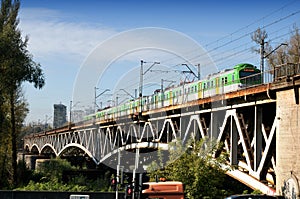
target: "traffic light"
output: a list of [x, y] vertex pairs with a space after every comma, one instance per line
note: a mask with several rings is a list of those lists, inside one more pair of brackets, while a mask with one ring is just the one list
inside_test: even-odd
[[114, 191], [116, 191], [117, 185], [117, 179], [115, 177], [111, 179], [111, 189]]
[[140, 173], [137, 179], [136, 186], [137, 184], [135, 191], [140, 194], [137, 194], [140, 196], [142, 194], [142, 190], [144, 189], [143, 183], [148, 182], [149, 182], [150, 178], [151, 177], [148, 177], [146, 173]]
[[132, 199], [133, 189], [133, 188], [131, 184], [127, 184], [126, 186], [125, 195], [125, 199]]

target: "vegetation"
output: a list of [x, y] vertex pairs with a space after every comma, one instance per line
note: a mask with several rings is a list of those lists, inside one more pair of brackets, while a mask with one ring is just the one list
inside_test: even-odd
[[63, 172], [67, 170], [76, 170], [77, 168], [71, 165], [67, 160], [59, 159], [52, 159], [42, 164], [39, 168], [37, 168], [35, 172], [31, 173], [30, 181], [25, 185], [16, 190], [37, 191], [108, 191], [109, 187], [110, 172], [105, 172], [104, 176], [100, 176], [95, 180], [87, 179], [87, 177], [80, 175], [81, 176], [76, 176], [66, 181], [63, 180]]
[[148, 170], [150, 174], [151, 180], [154, 180], [156, 176], [164, 177], [168, 180], [181, 181], [185, 186], [185, 191], [186, 197], [191, 199], [196, 198], [223, 198], [226, 196], [236, 193], [242, 193], [245, 188], [238, 183], [234, 182], [234, 180], [229, 180], [225, 173], [224, 165], [226, 164], [227, 154], [223, 153], [216, 158], [214, 158], [214, 154], [220, 149], [221, 145], [215, 142], [202, 140], [200, 141], [188, 144], [186, 148], [178, 142], [172, 146], [173, 150], [170, 151], [169, 158], [165, 166], [162, 161], [164, 159], [162, 153], [159, 153], [158, 162], [154, 162], [149, 165]]
[[[268, 39], [268, 35], [266, 31], [259, 28], [251, 35], [252, 42], [253, 41], [261, 46], [263, 45], [264, 46], [264, 50], [263, 54], [265, 57], [267, 61], [269, 69], [273, 69], [276, 66], [287, 63], [299, 63], [300, 61], [300, 37], [299, 28], [295, 26], [294, 26], [291, 32], [291, 35], [289, 39], [281, 44], [278, 44], [274, 47], [271, 46], [271, 42], [269, 41], [265, 41]], [[260, 53], [261, 49], [253, 49], [255, 52]]]
[[18, 15], [20, 4], [20, 0], [1, 0], [0, 19], [0, 189], [15, 187], [18, 184], [17, 163], [18, 136], [21, 131], [23, 121], [25, 118], [28, 111], [27, 107], [27, 103], [23, 97], [22, 88], [22, 83], [27, 82], [32, 83], [37, 88], [42, 88], [46, 82], [40, 65], [34, 62], [32, 56], [27, 49], [28, 37], [22, 38], [21, 31], [18, 27], [19, 22]]

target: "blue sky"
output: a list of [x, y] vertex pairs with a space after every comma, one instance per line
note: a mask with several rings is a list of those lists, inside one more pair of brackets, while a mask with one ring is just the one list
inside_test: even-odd
[[[180, 66], [185, 60], [180, 59], [178, 55], [174, 57], [176, 53], [164, 49], [176, 49], [169, 43], [165, 45], [171, 45], [163, 49], [145, 49], [133, 50], [114, 59], [97, 80], [97, 82], [92, 82], [81, 92], [85, 99], [74, 99], [74, 88], [80, 76], [80, 71], [92, 57], [93, 52], [98, 51], [101, 55], [117, 51], [120, 47], [117, 43], [113, 43], [118, 36], [125, 36], [124, 32], [147, 27], [161, 28], [162, 32], [158, 31], [156, 36], [149, 35], [143, 40], [159, 41], [161, 33], [167, 30], [197, 43], [203, 51], [208, 51], [208, 55], [214, 61], [216, 70], [227, 68], [241, 62], [249, 62], [259, 66], [259, 56], [251, 52], [251, 47], [255, 46], [248, 34], [259, 27], [265, 27], [274, 46], [286, 39], [294, 24], [299, 25], [299, 17], [300, 1], [260, 1], [256, 0], [250, 1], [161, 1], [156, 0], [152, 1], [108, 1], [86, 0], [88, 1], [70, 0], [63, 1], [55, 0], [22, 0], [21, 5], [20, 16], [20, 28], [24, 35], [29, 35], [29, 51], [33, 54], [35, 61], [41, 64], [46, 76], [46, 86], [41, 90], [35, 90], [32, 85], [24, 84], [24, 92], [29, 104], [30, 111], [26, 120], [28, 122], [36, 121], [44, 122], [47, 114], [50, 123], [53, 112], [53, 104], [62, 103], [69, 106], [71, 99], [76, 106], [72, 109], [85, 109], [93, 106], [94, 86], [98, 87], [97, 93], [100, 93], [108, 88], [113, 92], [102, 96], [97, 103], [103, 102], [104, 106], [108, 104], [109, 98], [115, 99], [117, 89], [124, 88], [134, 96], [134, 88], [138, 88], [138, 77], [140, 60], [161, 61], [160, 66], [155, 66], [157, 70], [169, 69], [183, 70]], [[158, 85], [150, 78], [157, 77], [157, 83], [165, 74], [148, 73], [150, 91], [151, 83]], [[170, 79], [176, 76], [176, 81], [182, 80], [183, 76], [174, 73], [164, 77]], [[101, 47], [110, 42], [114, 44], [100, 51]], [[186, 48], [184, 52], [190, 53], [195, 50]], [[122, 40], [121, 45], [127, 45], [137, 37], [125, 44]], [[295, 15], [284, 18], [295, 11]], [[174, 41], [174, 45], [181, 45], [178, 41]], [[86, 82], [90, 79], [90, 75], [86, 75]], [[122, 97], [119, 92], [119, 99], [123, 101]], [[185, 56], [183, 50], [180, 55]], [[203, 73], [207, 70], [204, 66]], [[197, 61], [192, 59], [193, 64]], [[136, 76], [129, 75], [135, 73]]]

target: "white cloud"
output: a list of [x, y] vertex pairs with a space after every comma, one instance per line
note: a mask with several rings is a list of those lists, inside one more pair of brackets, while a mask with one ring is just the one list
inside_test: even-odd
[[111, 29], [100, 25], [73, 21], [71, 17], [70, 17], [55, 10], [52, 10], [40, 8], [41, 9], [23, 8], [20, 13], [20, 27], [24, 35], [29, 35], [29, 50], [37, 57], [45, 57], [55, 55], [59, 55], [66, 58], [71, 57], [71, 59], [79, 59], [82, 61], [88, 54], [98, 43], [115, 34], [116, 32]]
[[70, 16], [55, 10], [40, 8], [22, 8], [20, 12], [20, 27], [23, 36], [28, 35], [29, 39], [28, 48], [29, 52], [33, 54], [34, 60], [41, 63], [43, 69], [46, 77], [46, 85], [41, 91], [33, 88], [32, 85], [25, 84], [26, 95], [30, 106], [30, 112], [27, 117], [27, 121], [37, 121], [45, 117], [45, 115], [52, 115], [52, 108], [53, 104], [61, 102], [67, 105], [72, 98], [73, 83], [77, 72], [81, 64], [88, 55], [98, 44], [117, 32], [112, 29], [104, 27], [99, 24], [92, 24], [88, 22], [77, 22]]

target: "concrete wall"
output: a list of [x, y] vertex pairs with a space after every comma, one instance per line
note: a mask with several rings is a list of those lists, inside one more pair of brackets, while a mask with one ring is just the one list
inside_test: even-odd
[[278, 125], [276, 133], [276, 190], [278, 194], [284, 194], [288, 198], [299, 199], [300, 162], [300, 105], [296, 103], [295, 96], [299, 98], [296, 93], [296, 96], [293, 88], [289, 90], [279, 91], [277, 93], [277, 113]]
[[[1, 191], [0, 189], [0, 198], [3, 199], [69, 199], [71, 194], [72, 195], [89, 195], [89, 199], [115, 199], [115, 193], [111, 192], [112, 193], [88, 192], [76, 192], [78, 193], [72, 192], [49, 192], [43, 191], [45, 192], [37, 191]], [[124, 198], [124, 193], [120, 193], [118, 198]]]

